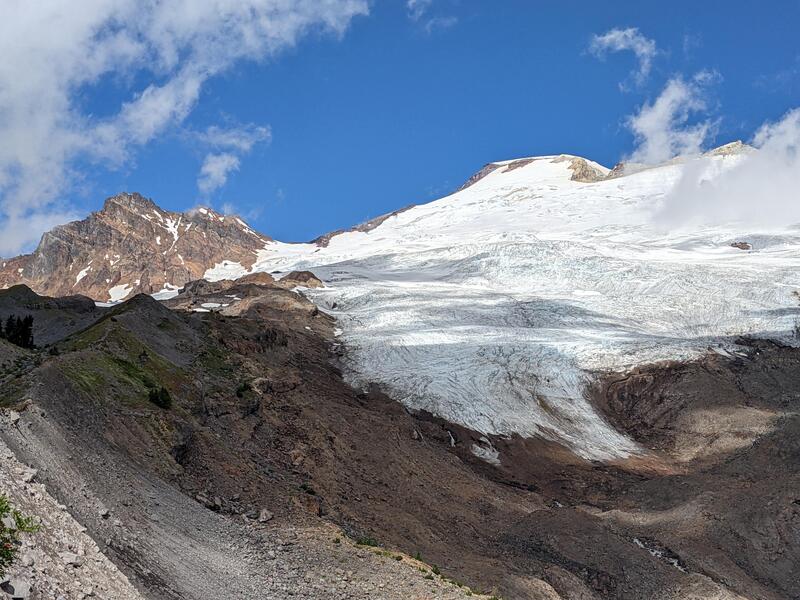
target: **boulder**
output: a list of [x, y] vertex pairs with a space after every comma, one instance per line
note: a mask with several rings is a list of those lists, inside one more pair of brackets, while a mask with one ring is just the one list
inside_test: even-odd
[[267, 509], [266, 508], [262, 508], [259, 513], [258, 518], [258, 522], [263, 523], [268, 522], [274, 518], [274, 514]]

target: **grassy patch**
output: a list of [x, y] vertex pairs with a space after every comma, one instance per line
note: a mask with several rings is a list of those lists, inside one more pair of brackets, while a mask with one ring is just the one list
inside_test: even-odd
[[360, 546], [375, 547], [379, 546], [378, 542], [374, 538], [367, 536], [361, 536], [355, 540], [356, 544]]
[[166, 381], [173, 387], [184, 382], [185, 376], [180, 369], [151, 350], [129, 332], [109, 319], [91, 327], [69, 342], [68, 348], [71, 352], [63, 354], [56, 359], [60, 371], [83, 392], [95, 399], [114, 399], [125, 404], [147, 405], [151, 389], [160, 389]]

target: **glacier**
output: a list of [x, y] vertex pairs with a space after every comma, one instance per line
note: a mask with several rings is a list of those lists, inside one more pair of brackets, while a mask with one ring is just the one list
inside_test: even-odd
[[[566, 445], [577, 454], [589, 460], [619, 460], [646, 451], [610, 426], [587, 400], [587, 386], [598, 373], [668, 359], [688, 360], [709, 351], [734, 352], [736, 336], [749, 335], [787, 338], [797, 316], [800, 281], [800, 228], [789, 223], [785, 228], [753, 231], [737, 222], [663, 227], [658, 214], [687, 164], [679, 161], [592, 183], [573, 181], [571, 162], [562, 155], [494, 163], [493, 170], [473, 184], [447, 197], [394, 214], [369, 231], [356, 230], [334, 235], [327, 245], [268, 242], [248, 272], [311, 269], [327, 287], [303, 292], [338, 319], [346, 354], [346, 376], [356, 387], [376, 383], [411, 410], [424, 410], [487, 435], [541, 437]], [[717, 176], [746, 157], [722, 152], [707, 158], [709, 177]], [[206, 273], [207, 280], [237, 277], [247, 272], [237, 263], [224, 263]], [[596, 171], [607, 175], [608, 169], [587, 161]], [[744, 241], [750, 249], [731, 246]]]

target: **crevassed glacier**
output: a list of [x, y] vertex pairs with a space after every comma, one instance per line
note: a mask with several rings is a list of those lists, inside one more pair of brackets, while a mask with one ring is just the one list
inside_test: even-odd
[[[401, 212], [369, 232], [350, 232], [334, 236], [328, 245], [267, 243], [253, 271], [312, 269], [329, 287], [306, 292], [339, 318], [348, 352], [348, 376], [355, 385], [378, 381], [411, 409], [423, 409], [486, 434], [540, 436], [564, 443], [585, 458], [606, 460], [637, 453], [636, 445], [605, 422], [583, 396], [591, 373], [665, 359], [689, 358], [742, 334], [782, 336], [792, 327], [798, 303], [792, 292], [800, 287], [800, 233], [795, 229], [755, 232], [734, 224], [662, 232], [653, 216], [683, 167], [678, 163], [595, 183], [571, 182], [568, 161], [542, 156], [520, 168], [498, 168], [469, 188], [437, 201]], [[749, 242], [753, 249], [744, 251], [729, 245], [737, 240]], [[736, 156], [714, 156], [723, 170]], [[209, 271], [208, 279], [223, 276]]]

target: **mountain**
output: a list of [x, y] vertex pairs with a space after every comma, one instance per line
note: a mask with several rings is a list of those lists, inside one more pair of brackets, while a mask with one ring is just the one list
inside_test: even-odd
[[[337, 316], [347, 354], [343, 361], [349, 381], [358, 388], [377, 384], [412, 410], [424, 410], [487, 435], [542, 437], [559, 442], [586, 459], [613, 460], [646, 454], [646, 450], [606, 422], [587, 398], [599, 374], [666, 360], [701, 358], [710, 348], [723, 354], [740, 352], [736, 340], [743, 335], [759, 335], [790, 341], [797, 312], [797, 272], [800, 267], [800, 234], [791, 228], [757, 229], [735, 222], [713, 224], [687, 222], [664, 228], [670, 214], [664, 200], [691, 163], [681, 160], [617, 175], [584, 159], [561, 155], [496, 162], [482, 169], [465, 187], [447, 197], [389, 215], [368, 228], [358, 228], [329, 237], [324, 245], [268, 242], [251, 269], [208, 271], [207, 279], [234, 277], [253, 271], [312, 270], [327, 286], [307, 293], [323, 309]], [[703, 163], [712, 175], [735, 167], [750, 151], [736, 143], [706, 154]], [[505, 460], [496, 448], [476, 446], [475, 452], [496, 462]], [[576, 178], [577, 166], [598, 176]]]
[[245, 265], [253, 265], [257, 251], [270, 239], [253, 230], [237, 217], [224, 216], [204, 207], [185, 213], [176, 213], [163, 210], [150, 200], [136, 193], [122, 193], [107, 199], [102, 209], [83, 220], [57, 227], [44, 235], [34, 253], [0, 262], [0, 288], [22, 283], [41, 293], [56, 296], [82, 294], [98, 301], [118, 301], [141, 292], [150, 294], [177, 289], [189, 281], [201, 278], [208, 269], [229, 260]]
[[[38, 597], [95, 597], [194, 600], [212, 597], [266, 599], [290, 597], [404, 600], [408, 598], [540, 600], [679, 598], [702, 600], [787, 600], [800, 594], [797, 577], [800, 467], [800, 349], [749, 339], [734, 357], [712, 352], [694, 361], [641, 366], [631, 372], [607, 372], [591, 391], [591, 405], [622, 434], [648, 450], [646, 455], [605, 463], [582, 460], [564, 445], [537, 438], [484, 434], [420, 411], [409, 411], [374, 387], [363, 392], [348, 385], [336, 365], [347, 353], [336, 335], [337, 322], [304, 297], [259, 275], [236, 281], [194, 282], [164, 303], [141, 294], [107, 309], [82, 298], [60, 300], [42, 297], [21, 286], [0, 292], [0, 314], [33, 315], [36, 339], [50, 339], [46, 348], [22, 349], [0, 341], [0, 492], [46, 525], [25, 540], [25, 556], [10, 572], [13, 586], [30, 584]], [[169, 404], [150, 400], [152, 390], [167, 390]]]
[[[190, 279], [235, 279], [251, 273], [313, 272], [327, 285], [306, 292], [319, 306], [337, 317], [347, 355], [341, 360], [348, 381], [357, 388], [377, 384], [412, 410], [423, 410], [487, 435], [539, 437], [562, 443], [586, 459], [620, 460], [645, 452], [636, 442], [617, 432], [586, 398], [599, 373], [660, 361], [701, 357], [710, 346], [723, 353], [737, 352], [737, 337], [750, 334], [786, 338], [794, 328], [800, 235], [791, 229], [754, 230], [741, 223], [685, 224], [667, 230], [661, 224], [664, 200], [690, 163], [680, 158], [658, 166], [622, 165], [612, 170], [575, 155], [555, 155], [499, 161], [486, 165], [453, 194], [428, 204], [411, 206], [305, 244], [285, 244], [257, 234], [239, 219], [201, 209], [185, 215], [166, 213], [136, 193], [110, 198], [101, 212], [46, 234], [33, 255], [7, 261], [3, 284], [26, 283], [38, 291], [59, 294], [85, 293], [100, 301], [116, 300], [140, 290], [166, 300]], [[731, 169], [754, 150], [736, 141], [709, 152], [704, 157], [711, 174]], [[501, 462], [494, 449], [477, 445], [474, 452]]]
[[[0, 296], [0, 318], [32, 316], [36, 349], [0, 344], [0, 491], [48, 524], [13, 571], [48, 597], [79, 597], [90, 584], [101, 597], [131, 597], [130, 586], [147, 599], [328, 597], [457, 599], [483, 592], [510, 600], [614, 599], [781, 600], [799, 597], [800, 527], [800, 354], [796, 332], [800, 237], [793, 227], [765, 229], [734, 222], [662, 228], [659, 218], [689, 165], [686, 161], [611, 171], [580, 157], [557, 155], [493, 162], [451, 196], [395, 212], [307, 244], [285, 244], [259, 235], [234, 218], [203, 212], [174, 215], [133, 194], [110, 199], [102, 211], [45, 236], [36, 253], [14, 260], [51, 267], [37, 285], [65, 289], [62, 298], [45, 297], [24, 285], [12, 260]], [[100, 278], [93, 300], [117, 299], [110, 281], [81, 265], [107, 255], [126, 263], [119, 276], [151, 291], [99, 304], [72, 289]], [[736, 166], [751, 151], [735, 145], [711, 152], [702, 161], [712, 178]], [[164, 237], [192, 259], [194, 271], [164, 270], [162, 262], [176, 260]], [[116, 568], [77, 569], [58, 554], [67, 551]]]

